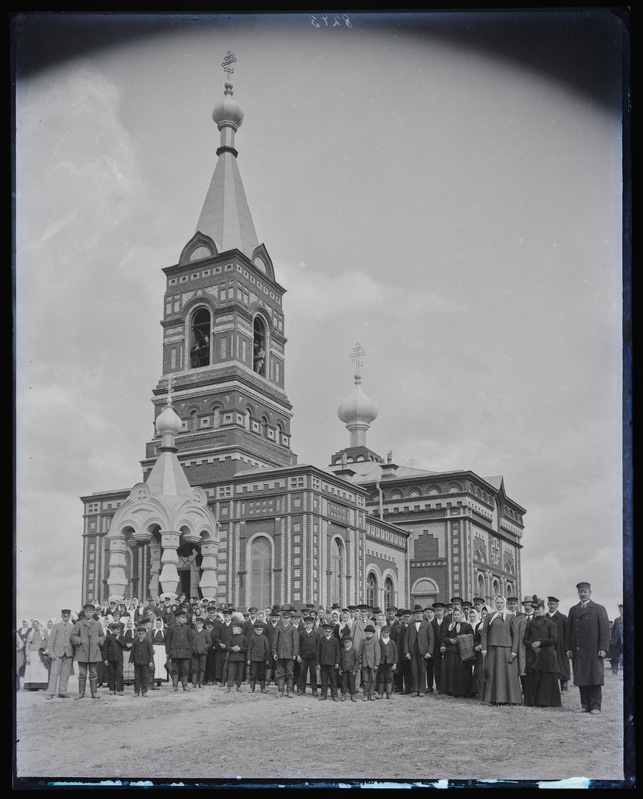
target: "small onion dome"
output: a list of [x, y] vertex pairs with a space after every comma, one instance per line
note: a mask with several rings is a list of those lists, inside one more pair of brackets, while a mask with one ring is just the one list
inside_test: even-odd
[[214, 122], [220, 127], [225, 124], [230, 125], [236, 130], [242, 124], [244, 113], [239, 105], [232, 95], [232, 84], [226, 80], [225, 87], [224, 98], [215, 105], [212, 115]]
[[354, 424], [370, 424], [378, 415], [379, 409], [376, 403], [365, 394], [360, 385], [361, 381], [361, 375], [355, 375], [355, 387], [339, 406], [337, 412], [339, 419], [347, 425]]
[[180, 418], [174, 410], [172, 406], [168, 404], [156, 420], [156, 427], [157, 433], [161, 436], [168, 435], [166, 434], [176, 435], [182, 430], [182, 422]]

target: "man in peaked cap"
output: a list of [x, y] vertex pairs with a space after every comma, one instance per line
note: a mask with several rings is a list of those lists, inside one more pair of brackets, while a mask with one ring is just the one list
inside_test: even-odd
[[521, 611], [519, 610], [520, 601], [517, 596], [510, 596], [506, 598], [506, 605], [507, 609], [513, 616], [517, 618]]
[[559, 599], [554, 596], [547, 596], [547, 605], [548, 608], [547, 615], [556, 625], [557, 629], [557, 637], [556, 646], [558, 673], [561, 691], [568, 691], [568, 683], [571, 675], [570, 670], [570, 662], [566, 654], [565, 647], [565, 642], [568, 620], [567, 616], [559, 611]]
[[524, 637], [527, 625], [534, 617], [533, 596], [525, 596], [521, 603], [523, 610], [522, 612], [516, 612], [518, 649], [517, 647], [517, 661], [518, 671], [522, 688], [524, 693], [526, 678], [526, 670], [527, 660], [526, 647], [524, 641]]
[[102, 624], [93, 616], [94, 606], [92, 602], [86, 602], [83, 607], [84, 617], [75, 623], [70, 634], [70, 640], [79, 669], [78, 683], [79, 691], [76, 700], [84, 698], [87, 678], [89, 679], [91, 695], [93, 699], [101, 698], [97, 691], [97, 665], [102, 659], [102, 648], [105, 638], [105, 634]]
[[264, 634], [268, 640], [271, 654], [269, 660], [269, 664], [266, 668], [266, 682], [268, 686], [272, 683], [276, 684], [276, 667], [272, 655], [272, 645], [276, 628], [281, 624], [280, 615], [280, 610], [278, 606], [273, 606], [269, 612], [264, 631]]
[[401, 619], [397, 634], [398, 660], [398, 666], [394, 678], [394, 683], [398, 692], [405, 694], [411, 694], [412, 687], [411, 676], [411, 666], [410, 659], [406, 658], [405, 652], [406, 642], [413, 614], [411, 609], [403, 608], [401, 611]]
[[473, 606], [479, 616], [481, 611], [485, 604], [485, 600], [481, 597], [475, 595], [472, 600]]
[[566, 655], [572, 660], [574, 684], [579, 687], [582, 711], [589, 713], [600, 713], [602, 708], [602, 686], [604, 682], [604, 660], [609, 649], [610, 633], [609, 620], [605, 607], [596, 603], [591, 600], [591, 585], [587, 582], [580, 582], [576, 586], [580, 602], [569, 610], [566, 637]]

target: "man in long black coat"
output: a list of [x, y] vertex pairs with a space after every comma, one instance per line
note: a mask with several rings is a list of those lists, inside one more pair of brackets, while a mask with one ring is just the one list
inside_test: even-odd
[[557, 636], [556, 651], [558, 662], [558, 673], [561, 691], [568, 691], [568, 682], [570, 678], [570, 662], [566, 654], [566, 636], [568, 621], [568, 617], [559, 611], [559, 600], [552, 595], [547, 598], [548, 609], [547, 616], [557, 625]]
[[581, 582], [576, 585], [580, 602], [569, 610], [566, 640], [566, 655], [572, 660], [574, 683], [579, 687], [582, 710], [589, 713], [601, 713], [602, 687], [604, 683], [604, 661], [609, 647], [610, 635], [609, 619], [605, 607], [591, 601], [591, 585], [587, 582]]

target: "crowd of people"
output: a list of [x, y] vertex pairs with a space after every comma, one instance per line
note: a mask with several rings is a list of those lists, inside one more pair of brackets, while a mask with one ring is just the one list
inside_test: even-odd
[[591, 586], [583, 581], [576, 586], [580, 602], [563, 615], [556, 596], [495, 597], [490, 608], [480, 596], [469, 602], [457, 597], [425, 607], [379, 609], [361, 605], [250, 608], [245, 613], [228, 603], [169, 596], [145, 602], [112, 599], [106, 603], [87, 602], [78, 613], [62, 608], [60, 621], [51, 620], [43, 628], [38, 620], [25, 621], [16, 632], [17, 688], [46, 691], [46, 699], [69, 698], [68, 683], [74, 669], [78, 668], [78, 699], [84, 699], [88, 682], [91, 698], [100, 699], [99, 688], [107, 687], [109, 695], [123, 696], [125, 685], [133, 684], [135, 698], [166, 686], [174, 692], [220, 686], [228, 690], [268, 693], [275, 686], [279, 698], [305, 695], [308, 688], [320, 700], [347, 701], [389, 699], [395, 694], [420, 697], [436, 693], [494, 704], [558, 707], [572, 677], [584, 712], [601, 713], [604, 661], [608, 659], [615, 674], [623, 667], [623, 607], [619, 604], [619, 616], [611, 624], [605, 608], [591, 600]]

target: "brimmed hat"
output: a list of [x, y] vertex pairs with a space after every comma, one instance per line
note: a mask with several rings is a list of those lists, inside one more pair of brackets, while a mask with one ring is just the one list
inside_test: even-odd
[[369, 624], [365, 626], [364, 631], [365, 632], [375, 632], [375, 628], [370, 624]]
[[422, 606], [418, 604], [415, 604], [413, 609], [413, 613], [424, 612], [424, 610]]

